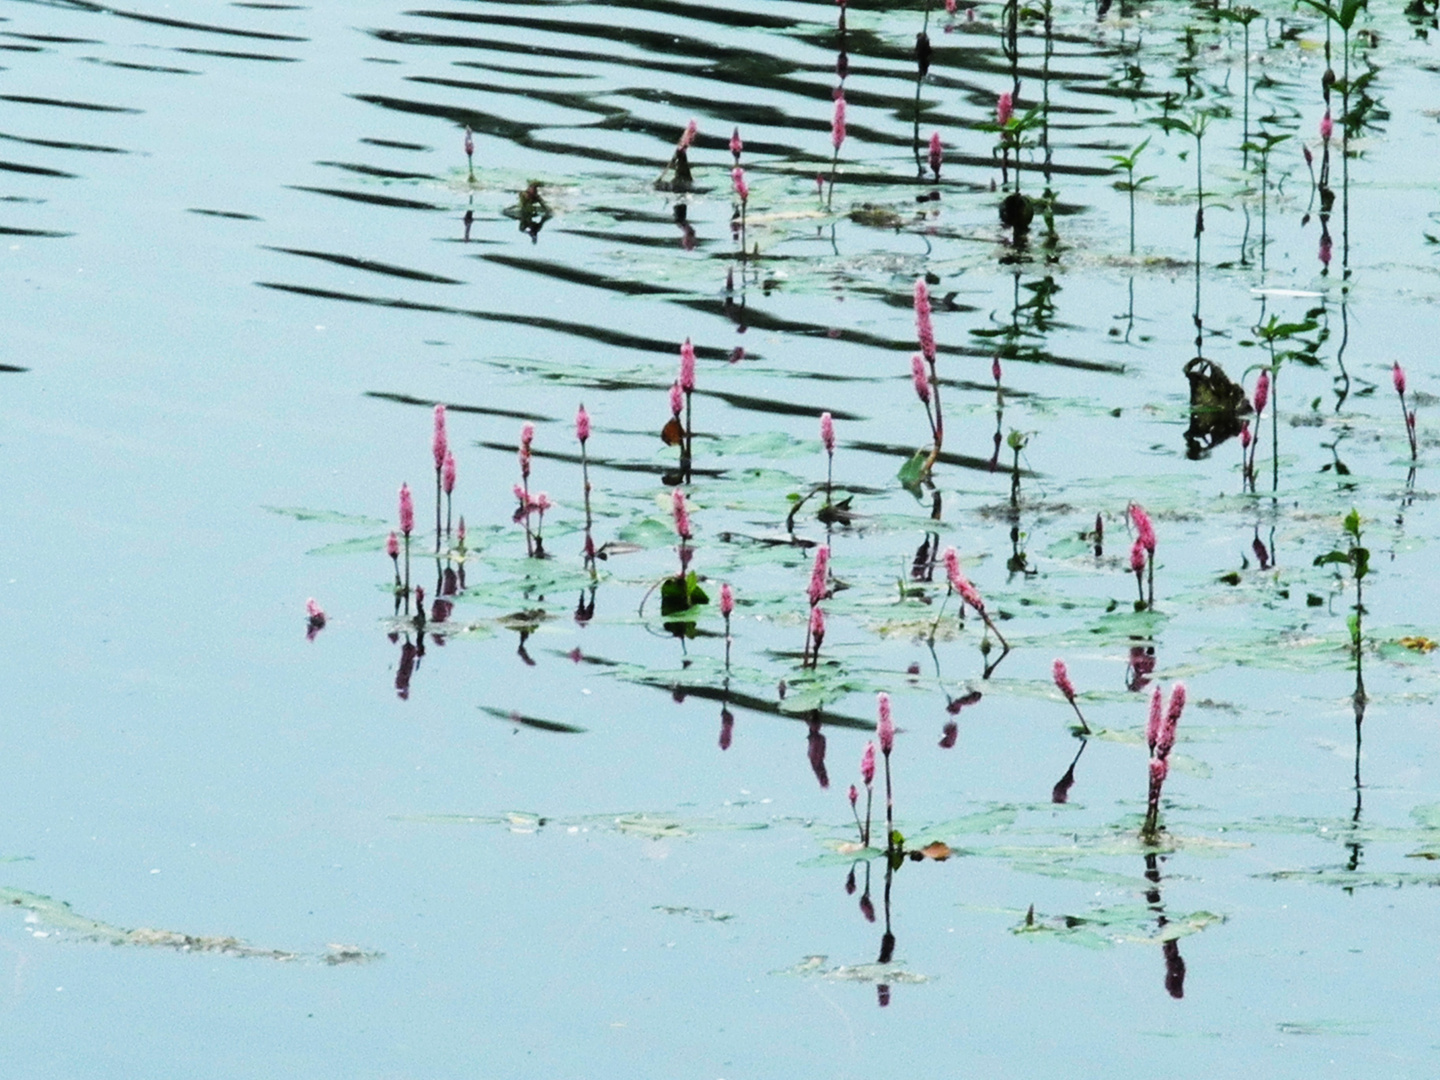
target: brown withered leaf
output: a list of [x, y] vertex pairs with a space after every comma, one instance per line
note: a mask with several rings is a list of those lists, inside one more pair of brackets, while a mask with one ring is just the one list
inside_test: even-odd
[[918, 849], [915, 853], [935, 861], [943, 861], [949, 858], [953, 853], [951, 848], [942, 841], [934, 841]]
[[671, 446], [680, 444], [684, 437], [684, 429], [678, 419], [672, 416], [662, 429], [661, 438], [665, 445]]

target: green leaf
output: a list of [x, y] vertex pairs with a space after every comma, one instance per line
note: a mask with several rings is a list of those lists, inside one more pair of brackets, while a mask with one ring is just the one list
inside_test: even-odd
[[913, 493], [917, 493], [925, 472], [925, 463], [928, 458], [928, 452], [924, 450], [919, 450], [900, 468], [897, 476], [902, 486]]

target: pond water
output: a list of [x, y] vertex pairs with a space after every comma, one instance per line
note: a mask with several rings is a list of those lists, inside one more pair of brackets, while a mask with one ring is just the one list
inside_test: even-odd
[[[1144, 5], [887, 3], [455, 0], [427, 8], [247, 3], [125, 7], [59, 0], [0, 6], [0, 235], [9, 318], [0, 353], [0, 461], [7, 487], [0, 853], [0, 1055], [22, 1076], [857, 1076], [882, 1072], [1214, 1076], [1241, 1063], [1275, 1076], [1433, 1075], [1440, 1004], [1434, 926], [1440, 858], [1433, 489], [1440, 250], [1440, 58], [1433, 0], [1339, 9]], [[884, 759], [866, 848], [848, 802], [882, 694], [894, 704], [894, 841], [886, 852]], [[1189, 695], [1149, 831], [1149, 694], [1180, 681]], [[911, 377], [917, 278], [932, 298], [942, 447]], [[432, 406], [442, 402], [456, 468], [452, 527], [436, 559]], [[415, 491], [408, 574], [426, 598], [399, 597], [385, 547], [402, 481]], [[1130, 569], [1135, 503], [1154, 519], [1153, 602]], [[517, 520], [517, 442], [534, 425], [529, 491], [554, 505]], [[695, 387], [663, 442], [685, 339], [697, 349]], [[823, 642], [807, 648], [812, 562], [823, 544]], [[949, 546], [986, 604], [987, 624], [946, 585]], [[692, 537], [677, 556], [673, 491], [685, 493]], [[999, 221], [1018, 179], [1029, 234]], [[1065, 661], [1090, 738], [1051, 675]], [[747, 199], [736, 198], [730, 137], [738, 126]], [[592, 424], [583, 467], [573, 419], [582, 401]], [[833, 481], [819, 428], [822, 411], [834, 417]], [[832, 140], [837, 86], [846, 101], [844, 141]], [[1272, 386], [1258, 420], [1250, 407], [1263, 369]]]

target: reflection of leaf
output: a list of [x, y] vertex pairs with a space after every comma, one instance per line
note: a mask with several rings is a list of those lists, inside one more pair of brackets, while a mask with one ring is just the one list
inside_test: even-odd
[[1068, 915], [1046, 916], [1038, 914], [1029, 915], [1011, 930], [1013, 934], [1041, 937], [1050, 937], [1093, 948], [1099, 948], [1121, 943], [1160, 944], [1199, 932], [1211, 925], [1225, 921], [1223, 916], [1202, 910], [1187, 914], [1164, 913], [1162, 926], [1154, 909], [1144, 903], [1093, 909], [1080, 916]]

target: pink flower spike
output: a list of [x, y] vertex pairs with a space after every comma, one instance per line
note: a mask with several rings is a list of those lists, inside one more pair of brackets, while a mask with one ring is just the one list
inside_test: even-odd
[[744, 205], [748, 201], [749, 188], [746, 180], [743, 168], [737, 166], [732, 169], [732, 181], [734, 192]]
[[588, 439], [590, 435], [590, 419], [582, 403], [578, 408], [575, 421], [575, 428], [578, 441], [583, 445]]
[[1248, 449], [1252, 441], [1252, 436], [1248, 420], [1242, 421], [1240, 435], [1242, 450]]
[[741, 155], [743, 144], [739, 134], [738, 125], [733, 130], [729, 145], [730, 150], [737, 164]]
[[669, 402], [672, 415], [676, 418], [680, 417], [684, 403], [683, 394], [679, 381], [673, 383], [669, 391]]
[[882, 692], [877, 695], [877, 699], [879, 718], [877, 724], [877, 735], [882, 753], [888, 756], [892, 751], [895, 735], [895, 729], [892, 717], [890, 700], [889, 695]]
[[912, 356], [912, 378], [917, 395], [924, 403], [928, 404], [931, 396], [928, 377], [921, 354], [917, 353]]
[[402, 483], [399, 493], [399, 515], [400, 531], [407, 536], [414, 530], [414, 512], [413, 499], [408, 484]]
[[534, 425], [527, 422], [522, 426], [518, 454], [523, 479], [528, 479], [531, 467], [531, 446], [535, 432]]
[[985, 605], [981, 595], [973, 584], [967, 580], [962, 580], [962, 586], [959, 591], [963, 600], [983, 617], [985, 613]]
[[1268, 370], [1262, 369], [1258, 379], [1253, 401], [1253, 406], [1257, 419], [1263, 412], [1268, 400], [1270, 385], [1270, 376]]
[[1333, 132], [1333, 123], [1330, 111], [1327, 109], [1319, 125], [1319, 132], [1322, 139], [1327, 142], [1331, 139]]
[[833, 454], [835, 447], [835, 433], [832, 415], [829, 411], [822, 413], [820, 420], [820, 435], [822, 443], [828, 454]]
[[542, 514], [554, 505], [545, 492], [541, 492], [532, 499], [530, 505], [537, 511]]
[[929, 142], [929, 163], [932, 174], [938, 179], [943, 161], [943, 151], [939, 131], [934, 131]]
[[684, 491], [677, 486], [672, 493], [672, 504], [675, 528], [677, 533], [682, 540], [688, 540], [692, 538], [691, 526]]
[[848, 794], [849, 801], [853, 809], [856, 805], [858, 800], [858, 791], [855, 785], [851, 784], [849, 787]]
[[823, 175], [817, 173], [816, 178], [817, 194], [823, 194], [825, 183], [825, 179]]
[[687, 150], [693, 142], [698, 132], [698, 125], [696, 120], [691, 119], [688, 123], [679, 140], [677, 146], [677, 150], [682, 151]]
[[442, 468], [448, 448], [448, 439], [446, 427], [446, 407], [442, 404], [435, 404], [434, 409], [434, 430], [432, 444], [432, 451], [437, 471]]
[[1154, 752], [1160, 738], [1162, 722], [1162, 700], [1160, 687], [1156, 685], [1153, 689], [1149, 709], [1146, 732], [1146, 739], [1148, 747]]
[[442, 486], [445, 494], [449, 495], [453, 493], [457, 477], [456, 463], [453, 454], [447, 450], [442, 467]]
[[992, 376], [997, 385], [1001, 382], [1002, 376], [1002, 370], [998, 355], [992, 359]]
[[734, 608], [733, 592], [731, 587], [727, 582], [721, 585], [720, 600], [720, 608], [722, 616], [728, 619], [733, 612]]
[[1177, 726], [1186, 702], [1186, 689], [1183, 683], [1176, 681], [1172, 689], [1156, 745], [1156, 751], [1161, 758], [1167, 757], [1175, 742]]
[[921, 277], [916, 280], [914, 291], [914, 308], [918, 341], [925, 359], [933, 364], [936, 356], [935, 342], [931, 314], [931, 306], [927, 282]]
[[391, 531], [388, 536], [386, 541], [385, 548], [386, 553], [393, 559], [398, 558], [399, 550], [399, 542], [395, 532]]
[[832, 146], [837, 153], [846, 139], [846, 102], [842, 91], [837, 92], [835, 97], [834, 112], [832, 123]]
[[828, 566], [830, 551], [829, 546], [821, 545], [816, 550], [811, 576], [807, 591], [809, 602], [812, 607], [818, 604], [825, 596], [827, 589]]
[[1168, 775], [1168, 760], [1161, 758], [1152, 758], [1149, 762], [1149, 772], [1152, 786], [1159, 788]]
[[1152, 523], [1147, 513], [1139, 504], [1131, 503], [1128, 508], [1129, 515], [1136, 530], [1137, 538], [1148, 554], [1153, 555], [1156, 545], [1156, 538]]
[[1407, 381], [1405, 371], [1397, 361], [1393, 363], [1392, 374], [1392, 381], [1397, 394], [1403, 397], [1406, 392]]
[[682, 390], [689, 393], [694, 391], [696, 383], [696, 362], [695, 351], [690, 339], [687, 337], [680, 350], [681, 361], [679, 382]]
[[1002, 128], [1008, 125], [1012, 118], [1013, 112], [1013, 98], [1010, 90], [999, 94], [996, 112], [997, 124]]
[[458, 541], [461, 548], [465, 547], [464, 546], [466, 535], [466, 529], [464, 517], [461, 516], [458, 523], [457, 532]]
[[953, 16], [955, 15], [957, 8], [957, 0], [946, 0], [946, 10], [948, 15]]
[[1144, 571], [1146, 563], [1146, 552], [1143, 543], [1137, 539], [1132, 546], [1129, 561], [1131, 570], [1139, 575]]
[[474, 149], [473, 134], [471, 129], [467, 124], [465, 133], [464, 148], [467, 158], [473, 156]]
[[957, 551], [952, 547], [948, 547], [944, 552], [943, 559], [948, 580], [952, 589], [963, 595], [963, 587], [969, 583], [960, 569]]
[[811, 609], [809, 624], [809, 631], [812, 644], [813, 655], [817, 657], [818, 663], [818, 651], [825, 634], [825, 620], [822, 608], [816, 606]]
[[1060, 659], [1056, 659], [1053, 663], [1052, 673], [1055, 684], [1069, 702], [1074, 703], [1075, 691], [1064, 662]]
[[873, 741], [867, 741], [861, 760], [860, 769], [863, 782], [868, 789], [873, 783], [876, 766], [876, 749]]

